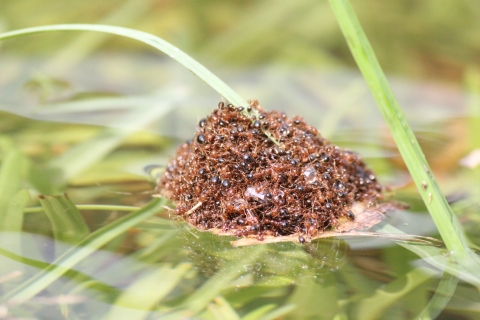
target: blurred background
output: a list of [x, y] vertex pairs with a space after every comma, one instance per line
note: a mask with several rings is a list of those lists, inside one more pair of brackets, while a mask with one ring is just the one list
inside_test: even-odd
[[[27, 187], [33, 197], [28, 206], [39, 206], [35, 194], [59, 194], [66, 191], [75, 204], [143, 205], [150, 200], [156, 182], [144, 172], [144, 167], [152, 164], [165, 165], [179, 144], [193, 135], [198, 120], [210, 113], [222, 97], [193, 74], [171, 58], [135, 40], [93, 32], [52, 32], [19, 37], [0, 42], [0, 162], [10, 150], [18, 151], [33, 168], [27, 173], [19, 168], [18, 189]], [[289, 116], [301, 115], [324, 136], [335, 144], [357, 151], [375, 172], [380, 182], [392, 186], [396, 200], [407, 202], [411, 209], [390, 214], [385, 220], [406, 233], [438, 237], [436, 229], [412, 182], [382, 117], [351, 55], [327, 0], [81, 0], [0, 0], [0, 32], [51, 24], [90, 23], [123, 26], [151, 33], [168, 41], [204, 65], [246, 99], [258, 99], [264, 108], [286, 111]], [[480, 200], [480, 155], [474, 151], [480, 149], [480, 2], [464, 0], [359, 0], [350, 0], [376, 54], [443, 190], [462, 223], [471, 243], [480, 249]], [[348, 242], [345, 267], [336, 273], [328, 272], [307, 302], [302, 287], [316, 282], [306, 277], [293, 301], [302, 306], [292, 318], [305, 318], [302, 312], [313, 312], [322, 300], [328, 310], [338, 299], [322, 286], [338, 286], [339, 297], [366, 290], [359, 301], [379, 288], [385, 288], [388, 302], [393, 291], [399, 290], [393, 312], [386, 313], [394, 319], [413, 318], [428, 302], [426, 297], [436, 290], [436, 282], [410, 295], [401, 284], [391, 290], [385, 286], [394, 278], [402, 279], [417, 262], [418, 257], [390, 242], [361, 239]], [[191, 260], [197, 245], [207, 252], [222, 239], [203, 233], [207, 240], [189, 239], [172, 226], [163, 227], [148, 222], [109, 244], [106, 250], [124, 254], [115, 258], [123, 263], [140, 248], [148, 248], [147, 261], [155, 271], [171, 262]], [[46, 239], [33, 241], [44, 251], [53, 252], [52, 229], [47, 218], [38, 212], [27, 214], [20, 228], [25, 234], [46, 235]], [[458, 305], [452, 304], [445, 319], [468, 313], [480, 314], [476, 299], [479, 292], [459, 291]], [[125, 214], [118, 211], [85, 210], [82, 214], [91, 231], [97, 230]], [[131, 269], [122, 267], [117, 279], [95, 256], [84, 265], [98, 265], [99, 279], [123, 286], [130, 281]], [[294, 274], [276, 284], [282, 289], [278, 305], [284, 305], [292, 283], [300, 277]], [[185, 280], [186, 296], [206, 279], [194, 273]], [[299, 261], [278, 255], [273, 274], [290, 270], [287, 264]], [[9, 179], [0, 194], [8, 201], [16, 193]], [[257, 301], [257, 295], [240, 291], [232, 284], [231, 293]], [[381, 300], [374, 296], [364, 304], [366, 313]], [[319, 248], [319, 256], [339, 251]], [[33, 244], [23, 254], [37, 254]], [[51, 289], [53, 296], [67, 291]], [[367, 275], [363, 283], [356, 275]], [[352, 279], [344, 285], [340, 277]], [[288, 253], [292, 249], [286, 245], [282, 250]], [[329, 257], [311, 263], [336, 259]], [[114, 259], [105, 253], [106, 262]]]
[[[135, 0], [73, 1], [51, 0], [2, 0], [0, 15], [1, 30], [10, 30], [34, 26], [63, 23], [101, 23], [128, 27], [152, 33], [171, 42], [212, 68], [227, 67], [243, 68], [270, 65], [327, 69], [343, 67], [352, 68], [354, 63], [327, 1], [321, 0], [285, 1], [221, 0]], [[448, 83], [459, 83], [463, 81], [466, 69], [471, 66], [478, 66], [480, 55], [480, 5], [475, 1], [444, 0], [441, 6], [434, 0], [393, 0], [388, 2], [369, 0], [353, 0], [352, 3], [361, 22], [385, 71], [391, 74]], [[75, 37], [72, 33], [61, 33], [50, 36], [42, 36], [41, 41], [33, 39], [8, 42], [8, 50], [17, 54], [51, 55], [55, 50], [59, 50]], [[110, 37], [105, 41], [98, 41], [89, 44], [89, 50], [98, 49], [114, 52], [152, 52], [143, 45], [130, 40], [117, 37]]]

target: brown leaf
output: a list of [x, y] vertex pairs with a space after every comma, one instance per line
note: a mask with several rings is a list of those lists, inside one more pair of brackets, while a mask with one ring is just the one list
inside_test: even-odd
[[[355, 216], [355, 220], [351, 221], [346, 218], [342, 219], [334, 230], [326, 230], [305, 240], [309, 242], [313, 240], [322, 238], [351, 236], [360, 237], [377, 237], [399, 241], [404, 241], [428, 244], [436, 243], [439, 241], [433, 238], [404, 234], [392, 234], [369, 232], [363, 232], [361, 231], [369, 228], [381, 222], [386, 212], [406, 208], [406, 206], [398, 203], [383, 203], [368, 209], [364, 203], [356, 202], [351, 209]], [[265, 236], [262, 241], [258, 240], [256, 236], [248, 236], [231, 242], [236, 246], [243, 246], [259, 244], [282, 242], [300, 242], [299, 237], [304, 235], [296, 233], [291, 235], [275, 237], [276, 236]], [[218, 235], [228, 236], [232, 236], [232, 234], [219, 229], [206, 230]]]
[[[441, 243], [440, 241], [434, 238], [414, 235], [406, 234], [393, 234], [389, 233], [367, 232], [361, 232], [353, 231], [345, 232], [325, 231], [310, 239], [310, 241], [317, 239], [333, 237], [374, 237], [396, 241], [411, 242], [419, 244], [434, 245]], [[267, 236], [263, 241], [259, 241], [258, 239], [250, 237], [241, 238], [232, 242], [232, 245], [237, 246], [244, 246], [268, 243], [285, 242], [300, 242], [297, 235], [290, 235], [288, 236], [283, 236], [279, 237]]]
[[355, 219], [351, 221], [344, 217], [339, 221], [339, 225], [335, 229], [335, 231], [340, 233], [352, 231], [364, 230], [369, 228], [381, 222], [384, 217], [386, 212], [402, 208], [398, 204], [394, 203], [383, 203], [371, 208], [367, 208], [364, 203], [357, 202], [352, 205], [351, 211], [355, 214]]

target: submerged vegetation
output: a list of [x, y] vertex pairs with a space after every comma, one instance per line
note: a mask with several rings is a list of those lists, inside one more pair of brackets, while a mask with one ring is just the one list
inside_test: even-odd
[[[401, 110], [348, 1], [330, 1], [335, 16], [324, 1], [248, 2], [244, 23], [235, 23], [222, 37], [196, 38], [211, 59], [237, 57], [238, 66], [247, 61], [264, 61], [266, 52], [278, 52], [273, 61], [296, 59], [310, 66], [323, 61], [331, 67], [344, 61], [353, 66], [339, 28], [331, 29], [338, 22], [390, 128], [390, 132], [361, 129], [379, 121], [370, 105], [361, 103], [365, 90], [357, 79], [346, 85], [336, 76], [319, 85], [309, 73], [304, 79], [289, 73], [287, 77], [262, 70], [279, 99], [300, 109], [313, 96], [316, 108], [326, 101], [327, 106], [311, 112], [287, 110], [308, 120], [284, 117], [281, 112], [264, 112], [264, 119], [245, 119], [234, 109], [224, 105], [213, 114], [246, 122], [242, 126], [219, 128], [210, 119], [198, 121], [205, 113], [183, 107], [194, 104], [212, 105], [199, 98], [205, 89], [194, 90], [184, 84], [194, 78], [168, 75], [171, 66], [150, 64], [135, 75], [151, 81], [152, 93], [135, 95], [139, 80], [129, 78], [128, 65], [110, 52], [101, 64], [108, 70], [100, 77], [96, 68], [79, 63], [111, 33], [139, 40], [167, 53], [205, 81], [232, 105], [248, 107], [248, 102], [204, 67], [164, 40], [144, 32], [104, 25], [53, 25], [2, 33], [0, 40], [41, 32], [69, 30], [100, 31], [79, 36], [73, 42], [63, 39], [40, 34], [25, 41], [6, 41], [1, 51], [0, 190], [0, 318], [69, 319], [167, 319], [189, 318], [222, 319], [378, 319], [387, 316], [392, 319], [479, 318], [480, 280], [478, 256], [474, 249], [479, 247], [479, 165], [475, 166], [475, 149], [478, 145], [480, 74], [473, 65], [463, 66], [470, 97], [461, 101], [468, 109], [428, 124], [415, 122], [415, 136], [405, 118], [405, 102]], [[200, 231], [172, 215], [168, 199], [151, 199], [155, 183], [140, 172], [145, 165], [155, 163], [167, 164], [177, 140], [145, 131], [155, 123], [175, 137], [188, 136], [187, 113], [200, 125], [193, 142], [180, 148], [181, 155], [200, 155], [188, 148], [197, 146], [200, 150], [227, 137], [259, 134], [261, 138], [242, 141], [253, 149], [243, 150], [240, 142], [227, 149], [239, 151], [234, 155], [221, 155], [221, 147], [201, 160], [218, 169], [215, 173], [205, 166], [205, 186], [188, 187], [176, 210], [197, 226], [205, 209], [218, 215], [217, 204], [201, 197], [214, 182], [217, 197], [221, 208], [236, 211], [235, 195], [251, 196], [242, 208], [255, 210], [253, 218], [272, 216], [260, 221], [268, 234], [298, 232], [287, 242], [263, 242], [255, 246], [239, 246], [234, 235], [260, 236], [246, 214], [224, 224], [203, 225], [233, 230], [228, 237]], [[441, 69], [438, 74], [458, 76], [463, 69], [438, 39], [443, 29], [431, 30], [432, 37], [422, 35], [429, 30], [417, 26], [426, 21], [421, 11], [428, 7], [392, 1], [398, 9], [378, 16], [402, 16], [406, 11], [418, 18], [408, 26], [419, 32], [418, 38], [431, 40], [436, 68], [431, 64], [399, 63], [410, 55], [398, 55], [397, 46], [384, 45], [385, 32], [397, 28], [374, 28], [364, 21], [373, 7], [358, 2], [356, 8], [382, 60], [390, 71], [417, 70], [417, 76], [426, 70]], [[359, 223], [356, 207], [348, 208], [357, 196], [374, 204], [382, 191], [375, 178], [395, 185], [396, 199], [410, 203], [412, 209], [390, 216], [367, 233], [374, 237], [314, 239], [316, 230], [338, 226], [336, 219]], [[103, 23], [118, 24], [149, 14], [154, 5], [147, 0], [130, 0], [104, 19]], [[43, 66], [29, 67], [30, 60], [17, 59], [18, 53], [51, 41], [64, 47], [59, 54]], [[289, 199], [263, 207], [259, 197], [267, 198], [266, 179], [254, 166], [270, 166], [273, 189], [286, 188]], [[242, 15], [208, 12], [190, 1], [191, 14], [200, 11], [198, 23], [208, 30], [213, 20], [223, 26]], [[433, 0], [424, 3], [462, 17], [462, 21], [473, 21], [478, 9], [464, 3], [440, 6]], [[315, 177], [326, 183], [324, 206], [315, 211], [316, 194], [308, 182]], [[418, 106], [407, 118], [414, 121], [440, 114], [437, 90], [432, 114]], [[249, 95], [261, 98], [267, 110], [276, 105], [259, 97], [267, 79], [255, 76]], [[280, 218], [285, 209], [292, 217], [302, 205], [319, 214], [300, 215], [299, 225]], [[450, 28], [459, 43], [479, 37], [473, 26], [470, 33]], [[277, 35], [287, 21], [294, 35], [290, 43], [283, 43]], [[298, 32], [314, 39], [329, 32], [332, 37], [321, 37], [325, 45], [317, 47], [315, 41], [298, 42]], [[61, 119], [65, 122], [88, 121], [86, 113], [92, 113], [98, 126], [43, 121]], [[173, 199], [186, 186], [176, 182], [169, 186], [161, 185]], [[352, 181], [343, 176], [339, 166], [326, 171], [332, 158], [344, 163]], [[449, 26], [438, 11], [428, 11], [434, 26]], [[270, 121], [268, 140], [259, 131], [267, 129], [254, 121], [281, 118], [277, 125]], [[419, 146], [433, 150], [435, 166], [429, 167]], [[412, 238], [404, 233], [433, 236], [445, 241], [446, 247], [423, 237]], [[200, 166], [182, 164], [182, 170], [192, 170], [190, 177], [202, 175]], [[309, 124], [322, 123], [319, 128], [334, 144], [318, 137]], [[223, 189], [240, 181], [245, 188], [231, 195]], [[349, 149], [361, 151], [364, 160], [332, 145], [349, 145]], [[266, 147], [278, 159], [268, 159], [254, 148]], [[459, 158], [470, 153], [469, 168], [457, 166]], [[246, 187], [249, 175], [259, 186], [253, 190]], [[276, 166], [288, 172], [283, 186]], [[302, 147], [288, 141], [298, 132]], [[272, 41], [282, 43], [282, 50], [272, 50]], [[401, 44], [404, 39], [389, 36], [386, 40]], [[132, 44], [113, 40], [113, 48]], [[168, 23], [156, 16], [154, 20], [165, 28]], [[339, 130], [340, 119], [348, 119], [343, 131]], [[449, 100], [448, 90], [442, 90], [442, 100]], [[86, 83], [74, 78], [83, 71]], [[21, 2], [9, 2], [5, 12]], [[340, 83], [338, 92], [328, 86]], [[472, 45], [462, 52], [476, 52]], [[275, 143], [287, 143], [285, 151]], [[292, 241], [313, 240], [300, 245]], [[324, 152], [307, 150], [310, 145]], [[447, 200], [437, 184], [443, 185]], [[179, 18], [178, 10], [168, 12]]]

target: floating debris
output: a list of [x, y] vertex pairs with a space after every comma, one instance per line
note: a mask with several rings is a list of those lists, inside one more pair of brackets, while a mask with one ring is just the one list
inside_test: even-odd
[[245, 109], [221, 102], [211, 115], [200, 121], [194, 138], [180, 146], [175, 157], [170, 161], [158, 187], [161, 193], [175, 201], [176, 205], [175, 213], [197, 228], [235, 236], [254, 237], [261, 241], [266, 237], [293, 236], [302, 243], [330, 230], [345, 231], [344, 223], [354, 223], [359, 218], [352, 210], [355, 203], [361, 203], [368, 208], [376, 208], [385, 188], [378, 183], [373, 173], [355, 153], [335, 146], [321, 136], [315, 128], [309, 125], [300, 117], [288, 118], [286, 114], [278, 111], [263, 111], [256, 100], [245, 110], [252, 110], [250, 117], [244, 114]]

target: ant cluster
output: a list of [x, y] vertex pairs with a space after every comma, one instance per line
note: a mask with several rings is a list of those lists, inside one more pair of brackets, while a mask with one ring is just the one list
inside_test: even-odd
[[211, 115], [200, 121], [194, 138], [180, 146], [174, 159], [170, 161], [159, 183], [159, 189], [176, 203], [175, 213], [183, 217], [186, 221], [200, 229], [207, 230], [216, 229], [237, 236], [255, 236], [261, 241], [266, 236], [282, 236], [298, 234], [300, 242], [304, 242], [319, 233], [337, 226], [341, 216], [353, 221], [355, 217], [351, 209], [353, 203], [360, 201], [370, 206], [376, 205], [384, 189], [377, 181], [373, 173], [355, 153], [339, 148], [320, 136], [317, 130], [299, 117], [288, 118], [284, 112], [262, 110], [257, 101], [253, 101], [246, 109], [221, 102]]

